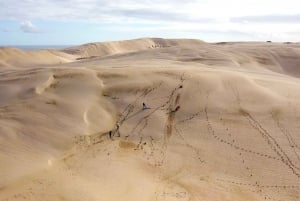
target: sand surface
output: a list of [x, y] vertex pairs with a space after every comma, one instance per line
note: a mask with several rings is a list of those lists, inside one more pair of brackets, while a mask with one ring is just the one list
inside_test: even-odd
[[[24, 51], [13, 48], [0, 48], [0, 201], [88, 201], [257, 201], [263, 200], [278, 201], [300, 201], [300, 45], [296, 43], [289, 44], [275, 43], [207, 43], [197, 40], [172, 40], [147, 38], [127, 41], [88, 44], [61, 50], [48, 50]], [[150, 108], [143, 110], [142, 105], [143, 101]], [[112, 130], [112, 139], [108, 136]]]

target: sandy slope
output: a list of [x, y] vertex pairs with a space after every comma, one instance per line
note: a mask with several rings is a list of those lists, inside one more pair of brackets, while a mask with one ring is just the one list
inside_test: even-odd
[[9, 47], [2, 47], [4, 48], [0, 48], [0, 67], [12, 67], [12, 66], [16, 67], [20, 66], [25, 67], [29, 67], [33, 65], [41, 65], [58, 64], [62, 63], [71, 62], [75, 60], [76, 58], [75, 56], [67, 54], [61, 51], [57, 50], [34, 50], [26, 51], [15, 48]]
[[85, 44], [80, 46], [68, 48], [62, 51], [66, 53], [78, 55], [81, 59], [93, 57], [100, 57], [112, 55], [128, 53], [133, 52], [137, 52], [145, 50], [161, 48], [171, 47], [183, 45], [194, 45], [192, 46], [204, 44], [204, 42], [199, 40], [187, 39], [171, 39], [167, 40], [159, 38], [144, 38], [142, 39], [129, 40], [121, 41], [105, 42], [93, 43]]
[[[299, 46], [294, 44], [236, 43], [217, 44], [197, 43], [181, 40], [177, 43], [160, 39], [159, 43], [170, 44], [159, 48], [146, 48], [155, 40], [146, 39], [134, 41], [118, 42], [110, 44], [96, 44], [97, 48], [112, 47], [122, 44], [118, 51], [103, 54], [95, 50], [87, 56], [94, 54], [98, 56], [77, 62], [58, 65], [23, 67], [17, 70], [10, 68], [1, 70], [0, 79], [0, 201], [19, 200], [93, 200], [97, 201], [118, 200], [165, 200], [169, 201], [200, 200], [216, 201], [221, 200], [253, 200], [296, 201], [300, 199], [300, 137], [299, 132], [300, 108], [299, 101], [300, 97], [299, 64]], [[142, 110], [142, 102], [147, 102], [150, 109]], [[108, 134], [110, 130], [116, 131], [111, 140]], [[121, 125], [118, 133], [116, 130], [116, 124]]]
[[204, 44], [204, 42], [199, 40], [189, 39], [171, 39], [167, 40], [158, 38], [145, 38], [141, 39], [122, 41], [117, 41], [100, 43], [91, 43], [64, 49], [58, 50], [53, 49], [35, 50], [25, 51], [20, 49], [9, 47], [0, 47], [0, 67], [30, 67], [40, 65], [60, 64], [89, 59], [97, 57], [102, 57], [106, 56], [115, 55], [152, 49], [171, 47], [183, 45], [192, 45], [192, 46]]

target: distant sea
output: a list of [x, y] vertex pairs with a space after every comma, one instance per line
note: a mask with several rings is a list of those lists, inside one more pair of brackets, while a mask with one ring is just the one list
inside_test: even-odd
[[32, 50], [47, 49], [61, 49], [71, 47], [74, 45], [47, 45], [49, 46], [45, 45], [39, 45], [35, 46], [25, 45], [23, 46], [0, 46], [1, 47], [13, 47], [18, 48], [24, 50]]

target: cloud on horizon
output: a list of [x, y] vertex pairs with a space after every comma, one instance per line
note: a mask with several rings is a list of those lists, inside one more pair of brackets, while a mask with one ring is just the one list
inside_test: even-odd
[[253, 16], [245, 16], [233, 18], [230, 19], [231, 22], [238, 23], [260, 23], [287, 23], [296, 24], [300, 24], [300, 14], [289, 15], [285, 15], [279, 14], [277, 15], [271, 15]]
[[42, 33], [42, 30], [38, 29], [35, 25], [32, 24], [32, 22], [27, 20], [28, 21], [25, 21], [21, 22], [20, 27], [21, 30], [26, 33]]

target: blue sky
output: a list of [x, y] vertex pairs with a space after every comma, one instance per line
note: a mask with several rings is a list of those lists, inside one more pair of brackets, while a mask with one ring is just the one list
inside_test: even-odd
[[98, 41], [106, 41], [148, 37], [179, 38], [198, 38], [209, 42], [222, 41], [300, 41], [300, 0], [180, 0], [56, 0], [0, 0], [0, 46], [9, 45], [74, 45]]

